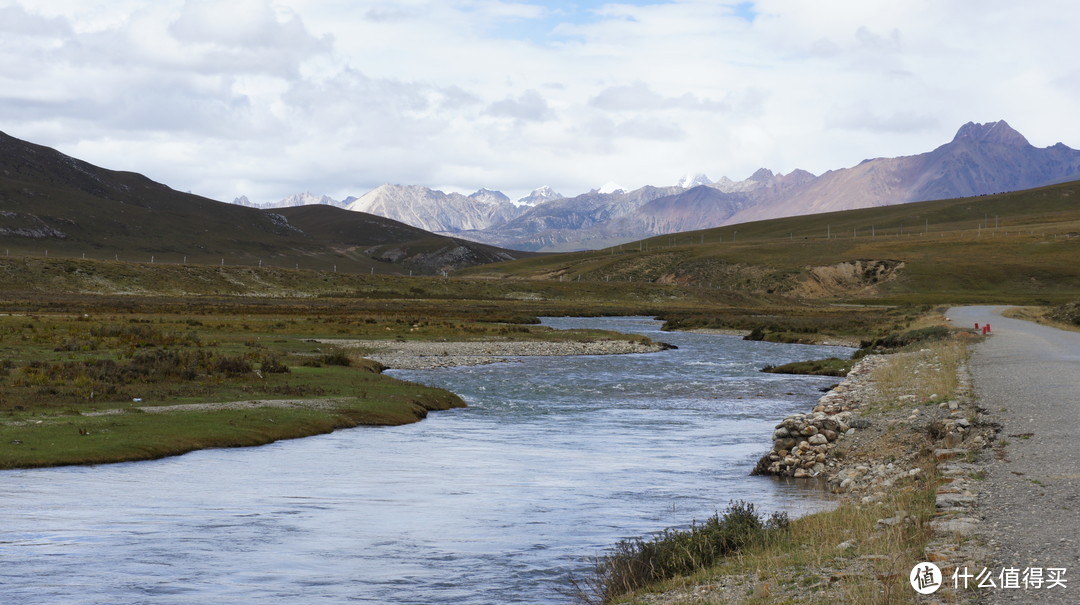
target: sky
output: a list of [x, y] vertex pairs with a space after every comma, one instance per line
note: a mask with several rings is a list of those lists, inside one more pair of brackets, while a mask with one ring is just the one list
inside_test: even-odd
[[486, 187], [518, 198], [545, 184], [569, 197], [613, 182], [626, 189], [674, 184], [686, 173], [743, 180], [762, 166], [780, 174], [803, 168], [815, 174], [855, 165], [866, 158], [921, 154], [949, 141], [963, 123], [1005, 120], [1040, 148], [1060, 142], [1080, 148], [1080, 62], [1075, 61], [1080, 8], [1073, 0], [811, 0], [638, 0], [621, 2], [524, 0], [0, 0], [0, 130], [107, 168], [135, 171], [175, 188], [226, 202], [241, 195], [265, 203], [304, 191], [339, 199], [362, 194], [386, 182], [468, 193]]

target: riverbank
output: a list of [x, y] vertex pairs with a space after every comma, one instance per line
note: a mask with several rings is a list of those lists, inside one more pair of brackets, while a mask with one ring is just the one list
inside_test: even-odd
[[[618, 602], [666, 605], [685, 603], [751, 603], [815, 601], [909, 603], [917, 597], [907, 580], [914, 564], [932, 560], [949, 576], [957, 568], [977, 569], [988, 555], [984, 545], [971, 538], [979, 523], [973, 508], [984, 476], [985, 450], [994, 443], [998, 426], [975, 401], [965, 360], [964, 342], [949, 342], [903, 353], [868, 356], [858, 363], [848, 377], [819, 400], [811, 411], [787, 417], [774, 428], [772, 449], [758, 462], [757, 473], [817, 482], [841, 499], [837, 509], [796, 519], [781, 537], [751, 548], [693, 576], [668, 581]], [[946, 587], [936, 596], [944, 602], [965, 602], [973, 595]]]
[[455, 341], [451, 342], [366, 340], [348, 339], [320, 339], [316, 342], [344, 349], [358, 351], [366, 358], [377, 362], [389, 369], [432, 369], [445, 367], [482, 365], [510, 361], [510, 357], [598, 355], [637, 354], [659, 352], [672, 346], [646, 339], [632, 340], [546, 341]]
[[28, 415], [0, 423], [0, 469], [102, 464], [156, 459], [204, 449], [259, 446], [281, 440], [301, 438], [359, 426], [388, 426], [412, 423], [425, 418], [430, 411], [445, 410], [466, 405], [460, 398], [450, 392], [400, 382], [398, 394], [377, 396], [295, 400], [275, 400], [269, 399], [120, 408]]

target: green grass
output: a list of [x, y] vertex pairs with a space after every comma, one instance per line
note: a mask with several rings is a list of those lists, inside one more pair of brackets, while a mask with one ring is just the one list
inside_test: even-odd
[[394, 398], [340, 400], [332, 409], [277, 408], [271, 407], [237, 410], [184, 411], [157, 413], [133, 411], [109, 416], [86, 416], [76, 413], [44, 416], [26, 415], [17, 420], [10, 417], [0, 424], [0, 468], [22, 468], [76, 464], [96, 464], [159, 458], [207, 448], [257, 446], [280, 440], [324, 433], [337, 429], [362, 425], [392, 425], [409, 423], [423, 418], [427, 411], [460, 406], [460, 401], [448, 393], [439, 394], [433, 389], [421, 393], [413, 385], [399, 388], [400, 394]]
[[[410, 306], [407, 301], [328, 299], [222, 299], [214, 297], [168, 300], [151, 297], [41, 296], [34, 299], [39, 312], [12, 310], [23, 303], [8, 303], [7, 313], [0, 313], [0, 452], [0, 467], [81, 464], [150, 458], [203, 448], [253, 445], [324, 432], [345, 426], [399, 424], [419, 420], [430, 410], [464, 405], [454, 394], [381, 375], [382, 366], [361, 356], [364, 352], [321, 343], [318, 339], [525, 340], [587, 341], [641, 338], [598, 330], [560, 331], [532, 324], [497, 323], [491, 320], [519, 313], [494, 306], [481, 319], [474, 305], [437, 307], [424, 298]], [[144, 413], [138, 407], [265, 400], [330, 401], [328, 405], [254, 411], [196, 410]], [[93, 415], [114, 409], [117, 413], [105, 416]], [[523, 321], [536, 321], [531, 315], [521, 314]]]
[[762, 371], [769, 373], [828, 376], [841, 377], [846, 377], [857, 360], [849, 359], [829, 358], [827, 359], [796, 362], [775, 366], [766, 366]]

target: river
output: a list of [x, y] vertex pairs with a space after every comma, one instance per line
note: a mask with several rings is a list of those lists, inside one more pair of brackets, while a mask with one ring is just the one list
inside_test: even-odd
[[762, 365], [851, 353], [849, 349], [749, 342], [730, 336], [659, 332], [660, 323], [646, 318], [545, 319], [553, 327], [598, 327], [638, 333], [679, 346], [677, 350], [642, 355], [527, 358], [518, 363], [424, 371], [394, 371], [397, 376], [450, 389], [466, 398], [469, 408], [433, 413], [423, 422], [399, 427], [364, 427], [253, 448], [206, 450], [163, 460], [109, 465], [0, 472], [0, 602], [31, 604], [74, 603], [565, 603], [569, 575], [586, 576], [591, 559], [616, 541], [703, 519], [735, 500], [753, 501], [761, 510], [799, 514], [829, 505], [820, 490], [747, 474], [757, 458], [769, 448], [771, 429], [783, 415], [808, 410], [833, 379], [762, 374]]

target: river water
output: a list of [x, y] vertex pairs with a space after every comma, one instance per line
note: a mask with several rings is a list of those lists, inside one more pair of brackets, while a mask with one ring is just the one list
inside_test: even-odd
[[618, 540], [700, 520], [738, 500], [752, 501], [763, 511], [784, 510], [796, 515], [829, 505], [820, 490], [747, 474], [768, 446], [772, 427], [786, 414], [808, 410], [833, 379], [762, 374], [762, 365], [850, 353], [844, 349], [751, 342], [728, 336], [658, 332], [660, 323], [646, 318], [546, 319], [553, 327], [599, 327], [639, 333], [679, 346], [677, 350], [642, 355], [529, 358], [518, 363], [424, 371], [395, 371], [394, 375], [454, 390], [467, 400], [469, 408], [433, 413], [423, 422], [401, 427], [364, 427], [254, 448], [206, 450], [164, 460], [110, 465], [0, 472], [0, 603], [452, 603], [456, 604], [567, 603], [568, 576], [586, 576], [593, 558]]

